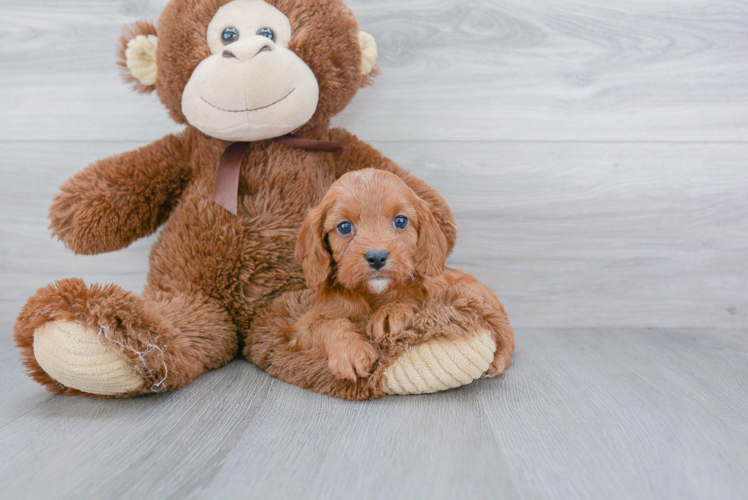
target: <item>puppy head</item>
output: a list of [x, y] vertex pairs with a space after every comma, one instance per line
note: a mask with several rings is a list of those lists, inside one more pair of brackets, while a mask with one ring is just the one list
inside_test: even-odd
[[301, 229], [296, 249], [296, 258], [302, 263], [308, 287], [317, 289], [332, 276], [337, 283], [351, 290], [376, 294], [411, 283], [419, 277], [439, 275], [443, 270], [447, 251], [446, 239], [426, 202], [420, 198], [396, 175], [381, 170], [366, 169], [346, 174], [334, 183], [319, 205], [309, 213]]

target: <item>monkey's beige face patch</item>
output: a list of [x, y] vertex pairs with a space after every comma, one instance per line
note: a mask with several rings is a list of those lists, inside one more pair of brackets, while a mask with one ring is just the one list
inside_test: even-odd
[[319, 97], [319, 87], [315, 76], [307, 64], [288, 48], [292, 33], [289, 20], [283, 13], [261, 0], [234, 0], [219, 9], [207, 28], [207, 41], [212, 54], [198, 65], [185, 88], [182, 101], [182, 110], [189, 123], [208, 135], [227, 141], [255, 141], [282, 136], [304, 125], [315, 113]]

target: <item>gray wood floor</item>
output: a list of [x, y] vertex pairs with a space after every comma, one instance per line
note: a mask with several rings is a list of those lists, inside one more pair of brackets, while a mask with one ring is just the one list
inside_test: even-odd
[[113, 53], [121, 25], [142, 18], [156, 19], [166, 0], [0, 0], [0, 498], [709, 498], [748, 499], [748, 2], [695, 0], [573, 1], [349, 0], [363, 28], [378, 38], [382, 75], [336, 121], [439, 189], [455, 211], [461, 237], [450, 264], [475, 274], [502, 298], [518, 334], [516, 360], [503, 377], [435, 395], [352, 403], [319, 396], [273, 379], [246, 362], [237, 361], [175, 393], [124, 401], [51, 396], [25, 376], [10, 337], [14, 318], [28, 296], [49, 281], [74, 275], [139, 291], [144, 283], [151, 237], [115, 254], [76, 257], [48, 235], [46, 212], [51, 198], [65, 179], [95, 159], [138, 147], [177, 129], [155, 98], [133, 94], [119, 81]]

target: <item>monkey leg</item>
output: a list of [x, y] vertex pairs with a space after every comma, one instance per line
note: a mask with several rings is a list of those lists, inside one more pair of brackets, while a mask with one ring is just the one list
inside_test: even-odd
[[176, 389], [185, 385], [204, 372], [221, 366], [233, 359], [237, 348], [235, 329], [225, 310], [208, 298], [199, 294], [178, 294], [149, 290], [141, 297], [113, 285], [87, 287], [81, 279], [66, 279], [42, 288], [24, 306], [14, 328], [14, 340], [21, 349], [24, 363], [31, 377], [53, 392], [109, 397], [127, 397]]
[[492, 366], [500, 366], [501, 371], [507, 366], [511, 355], [506, 356], [506, 350], [499, 350], [492, 330], [479, 328], [474, 330], [465, 330], [460, 337], [437, 335], [426, 341], [416, 344], [405, 350], [384, 370], [382, 378], [382, 391], [387, 394], [420, 394], [437, 392], [463, 386], [479, 378], [498, 375], [500, 371], [494, 371]]
[[433, 295], [416, 315], [411, 329], [392, 344], [391, 354], [395, 359], [383, 372], [382, 389], [386, 394], [411, 394], [435, 392], [465, 385], [476, 379], [496, 376], [503, 372], [510, 363], [514, 348], [514, 334], [502, 304], [489, 289], [470, 276], [461, 274], [458, 281], [440, 290], [433, 290]]

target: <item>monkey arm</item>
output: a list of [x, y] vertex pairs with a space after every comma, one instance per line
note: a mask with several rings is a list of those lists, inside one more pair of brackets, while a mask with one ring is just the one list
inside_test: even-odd
[[126, 247], [134, 241], [152, 233], [166, 220], [190, 178], [188, 163], [184, 159], [184, 149], [181, 136], [170, 135], [140, 149], [97, 161], [66, 181], [53, 201], [49, 215], [53, 232], [68, 248], [79, 254], [95, 254], [117, 250]]
[[421, 198], [429, 203], [433, 214], [446, 237], [448, 255], [452, 252], [456, 240], [457, 230], [451, 210], [441, 195], [424, 181], [414, 176], [384, 156], [376, 149], [343, 129], [331, 129], [330, 134], [331, 140], [340, 141], [351, 150], [335, 156], [338, 168], [337, 178], [351, 170], [369, 167], [379, 168], [393, 173], [399, 177]]

